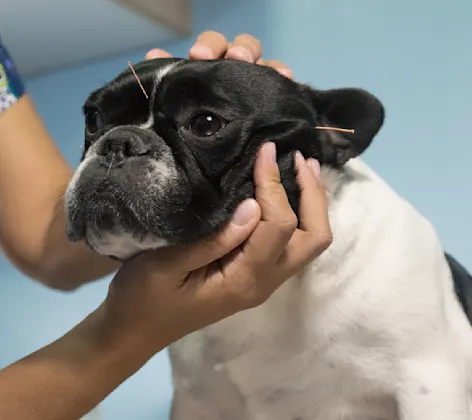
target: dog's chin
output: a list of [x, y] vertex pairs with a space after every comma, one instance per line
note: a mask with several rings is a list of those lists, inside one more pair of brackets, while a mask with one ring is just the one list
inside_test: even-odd
[[113, 231], [105, 231], [97, 232], [91, 229], [86, 229], [85, 236], [85, 240], [87, 244], [94, 252], [120, 261], [124, 261], [129, 259], [144, 251], [153, 250], [171, 245], [168, 240], [151, 235], [138, 234], [130, 232], [124, 229], [117, 228]]
[[174, 234], [172, 227], [168, 222], [169, 214], [176, 211], [182, 213], [182, 209], [167, 206], [165, 200], [151, 200], [146, 194], [139, 191], [127, 192], [127, 197], [124, 190], [115, 187], [113, 192], [105, 191], [90, 190], [85, 194], [80, 184], [76, 187], [82, 194], [75, 193], [69, 196], [67, 216], [67, 232], [70, 242], [84, 241], [87, 246], [95, 252], [101, 255], [124, 261], [144, 251], [180, 244], [179, 237]]
[[160, 248], [191, 244], [216, 234], [229, 220], [232, 212], [217, 212], [213, 217], [194, 219], [188, 209], [184, 208], [178, 209], [172, 207], [172, 212], [149, 210], [153, 207], [160, 207], [157, 202], [155, 206], [137, 207], [136, 201], [124, 203], [115, 199], [107, 193], [103, 194], [92, 193], [88, 195], [88, 199], [80, 201], [81, 205], [68, 212], [68, 237], [72, 242], [83, 241], [93, 251], [101, 255], [121, 261], [127, 260], [142, 252]]
[[65, 199], [66, 204], [67, 232], [69, 240], [73, 242], [84, 241], [91, 249], [99, 254], [121, 260], [126, 260], [143, 251], [170, 245], [173, 241], [173, 228], [167, 223], [172, 214], [179, 214], [186, 207], [188, 199], [188, 183], [173, 167], [161, 162], [145, 158], [130, 159], [123, 164], [109, 169], [101, 164], [100, 158], [92, 158], [83, 162], [69, 186]]
[[144, 251], [164, 247], [190, 244], [212, 236], [222, 229], [230, 219], [238, 203], [251, 195], [252, 188], [243, 188], [232, 194], [232, 198], [228, 199], [228, 194], [222, 196], [210, 190], [209, 183], [200, 189], [191, 187], [186, 176], [178, 171], [171, 171], [167, 166], [156, 171], [155, 164], [144, 159], [135, 160], [129, 164], [109, 171], [101, 165], [99, 159], [92, 159], [85, 162], [76, 174], [69, 187], [66, 197], [67, 229], [69, 240], [73, 242], [83, 241], [98, 254], [124, 261]]

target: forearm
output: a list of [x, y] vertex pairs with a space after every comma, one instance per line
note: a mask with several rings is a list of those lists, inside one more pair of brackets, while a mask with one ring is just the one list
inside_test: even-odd
[[72, 244], [67, 240], [63, 202], [63, 195], [73, 171], [62, 156], [49, 135], [30, 98], [26, 95], [0, 116], [0, 233], [4, 251], [17, 267], [30, 276], [52, 287], [63, 289], [70, 289], [110, 273], [119, 267], [115, 262], [95, 255], [82, 244]]
[[153, 354], [146, 345], [130, 334], [115, 335], [104, 323], [99, 309], [59, 340], [8, 367], [0, 372], [0, 419], [5, 420], [49, 420], [78, 419], [92, 409], [124, 381], [146, 363]]

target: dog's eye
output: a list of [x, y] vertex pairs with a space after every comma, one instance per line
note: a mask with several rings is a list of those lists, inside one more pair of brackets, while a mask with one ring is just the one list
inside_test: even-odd
[[104, 126], [104, 122], [103, 118], [99, 112], [95, 110], [91, 110], [85, 114], [86, 127], [88, 132], [92, 134], [99, 130], [101, 130]]
[[223, 128], [224, 122], [219, 118], [209, 114], [201, 114], [192, 118], [189, 127], [191, 131], [195, 136], [202, 137], [208, 137], [213, 135]]

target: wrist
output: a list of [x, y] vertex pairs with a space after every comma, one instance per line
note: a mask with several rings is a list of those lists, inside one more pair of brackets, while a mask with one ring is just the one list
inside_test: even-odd
[[97, 310], [94, 314], [96, 326], [95, 328], [96, 342], [98, 347], [102, 353], [107, 355], [110, 360], [116, 360], [121, 363], [127, 363], [141, 366], [157, 353], [162, 350], [169, 344], [158, 331], [150, 331], [141, 323], [135, 322], [115, 310], [114, 306], [105, 301]]
[[[88, 412], [146, 363], [151, 355], [146, 353], [129, 338], [109, 329], [103, 314], [103, 307], [100, 307], [82, 322], [64, 336], [51, 344], [2, 370], [0, 388], [0, 417], [20, 419], [50, 419], [79, 418]], [[4, 404], [7, 400], [11, 404]]]
[[88, 382], [102, 376], [107, 377], [103, 385], [108, 388], [105, 392], [109, 392], [142, 367], [152, 355], [145, 347], [138, 345], [142, 343], [134, 337], [125, 334], [112, 327], [104, 312], [104, 308], [102, 304], [98, 309], [88, 315], [85, 319], [62, 338], [55, 342], [54, 348], [58, 358], [64, 359], [65, 366], [74, 366], [74, 376], [84, 382]]

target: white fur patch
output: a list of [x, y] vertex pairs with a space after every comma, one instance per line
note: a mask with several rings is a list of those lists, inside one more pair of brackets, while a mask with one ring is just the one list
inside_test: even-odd
[[156, 73], [154, 86], [149, 99], [150, 109], [149, 117], [147, 121], [143, 124], [138, 126], [144, 129], [148, 129], [152, 127], [154, 123], [154, 116], [152, 111], [154, 107], [155, 93], [159, 85], [163, 79], [178, 63], [172, 63], [162, 68]]
[[167, 246], [168, 242], [166, 240], [149, 236], [141, 240], [137, 240], [127, 233], [114, 234], [106, 233], [100, 238], [96, 237], [89, 231], [87, 231], [86, 235], [89, 242], [98, 253], [108, 256], [113, 256], [121, 260], [125, 260], [134, 256], [143, 251], [155, 249]]
[[84, 170], [93, 158], [94, 157], [85, 157], [83, 161], [80, 163], [67, 187], [65, 194], [65, 199], [66, 211], [72, 208], [77, 205], [75, 195], [76, 186]]
[[[334, 239], [330, 248], [303, 271], [288, 281], [263, 305], [240, 313], [187, 336], [169, 348], [176, 391], [173, 420], [189, 420], [184, 415], [199, 407], [203, 414], [192, 419], [257, 420], [471, 420], [470, 401], [472, 385], [472, 329], [455, 296], [450, 272], [439, 240], [432, 226], [409, 204], [399, 196], [358, 158], [348, 162], [343, 178], [324, 168], [321, 175], [329, 195], [329, 213]], [[181, 386], [180, 378], [190, 381], [190, 388]]]

